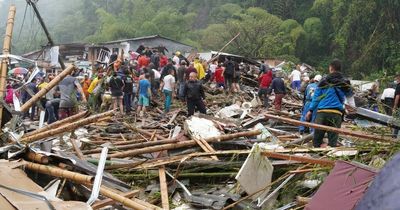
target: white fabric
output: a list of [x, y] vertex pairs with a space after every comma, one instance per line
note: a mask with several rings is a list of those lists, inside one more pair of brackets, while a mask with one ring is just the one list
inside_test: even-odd
[[174, 76], [173, 76], [169, 74], [170, 75], [165, 76], [163, 80], [164, 84], [163, 89], [171, 91], [173, 91], [173, 87], [175, 83], [175, 79]]
[[211, 72], [214, 73], [215, 73], [217, 66], [216, 64], [210, 64], [210, 68], [209, 66]]
[[292, 71], [290, 75], [290, 78], [292, 78], [292, 81], [300, 81], [301, 79], [301, 72], [295, 69], [295, 70]]
[[393, 98], [394, 100], [395, 94], [395, 89], [393, 88], [388, 88], [384, 89], [384, 90], [381, 96], [381, 100], [384, 100], [386, 98]]
[[175, 55], [173, 58], [173, 60], [175, 63], [175, 67], [178, 68], [179, 68], [180, 64], [180, 60], [179, 57]]
[[160, 72], [155, 69], [152, 69], [154, 73], [154, 78], [156, 79], [160, 79], [161, 75]]
[[50, 49], [50, 54], [51, 66], [56, 66], [60, 63], [58, 62], [59, 50], [59, 46], [55, 46]]

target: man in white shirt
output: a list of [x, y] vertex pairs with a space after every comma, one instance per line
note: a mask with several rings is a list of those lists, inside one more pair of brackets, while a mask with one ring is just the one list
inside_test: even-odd
[[173, 69], [169, 69], [168, 75], [163, 78], [163, 82], [162, 83], [161, 88], [163, 92], [165, 97], [164, 108], [164, 113], [168, 113], [169, 112], [172, 101], [172, 99], [175, 87], [175, 82], [174, 71]]
[[295, 69], [291, 72], [291, 73], [289, 77], [289, 78], [291, 81], [291, 85], [292, 89], [299, 91], [301, 86], [301, 72], [299, 70]]
[[394, 103], [395, 91], [394, 86], [395, 88], [395, 84], [391, 83], [391, 85], [390, 83], [386, 89], [385, 88], [381, 96], [381, 101], [384, 105], [384, 109], [387, 115], [391, 116], [392, 114], [392, 110]]
[[172, 60], [173, 60], [175, 68], [178, 69], [180, 66], [180, 60], [179, 55], [182, 54], [178, 51], [177, 51], [174, 56]]

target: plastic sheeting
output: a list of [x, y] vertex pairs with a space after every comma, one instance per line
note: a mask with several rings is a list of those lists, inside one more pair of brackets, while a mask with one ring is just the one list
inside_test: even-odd
[[368, 167], [343, 161], [336, 161], [335, 166], [330, 173], [306, 207], [306, 210], [352, 210], [356, 204], [364, 194], [369, 184], [374, 178], [376, 174], [375, 170], [367, 168]]

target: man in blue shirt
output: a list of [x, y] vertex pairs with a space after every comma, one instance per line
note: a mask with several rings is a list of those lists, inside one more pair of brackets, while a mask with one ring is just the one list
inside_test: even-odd
[[[341, 72], [341, 62], [336, 59], [330, 63], [329, 68], [329, 74], [326, 78], [322, 79], [317, 88], [312, 99], [309, 110], [306, 117], [307, 120], [311, 119], [312, 114], [316, 112], [316, 116], [315, 123], [327, 126], [331, 126], [333, 127], [340, 128], [344, 111], [344, 102], [346, 96], [351, 96], [352, 92], [350, 82], [344, 78]], [[313, 143], [314, 147], [318, 147], [325, 146], [323, 143], [323, 139], [326, 131], [317, 129], [315, 129], [314, 134]], [[328, 145], [332, 147], [337, 147], [338, 134], [334, 132], [328, 132], [328, 138], [329, 142]]]
[[[139, 116], [143, 116], [143, 115], [146, 111], [146, 107], [148, 107], [150, 103], [151, 91], [151, 85], [149, 80], [150, 76], [149, 74], [145, 74], [145, 78], [140, 80], [139, 82], [138, 99], [138, 106], [137, 113], [139, 113]], [[143, 112], [141, 112], [142, 108], [143, 106]]]

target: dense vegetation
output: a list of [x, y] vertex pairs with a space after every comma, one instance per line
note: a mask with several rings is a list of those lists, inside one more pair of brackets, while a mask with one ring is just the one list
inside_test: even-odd
[[[57, 43], [80, 42], [93, 43], [118, 39], [157, 34], [163, 35], [195, 46], [201, 50], [218, 50], [240, 31], [241, 35], [225, 51], [255, 58], [283, 58], [298, 62], [305, 62], [324, 69], [331, 58], [336, 57], [344, 60], [346, 73], [358, 78], [372, 77], [385, 74], [390, 75], [400, 71], [400, 1], [396, 0], [246, 0], [105, 0], [39, 0], [38, 6]], [[16, 1], [18, 8], [18, 20], [15, 31], [14, 50], [20, 53], [39, 48], [46, 43], [36, 19], [32, 18], [31, 8], [27, 8], [25, 21], [23, 21], [25, 0]], [[8, 6], [6, 1], [0, 1], [0, 18], [3, 23]], [[19, 34], [22, 22], [24, 22], [23, 33]], [[4, 33], [4, 27], [1, 27], [0, 34]]]

